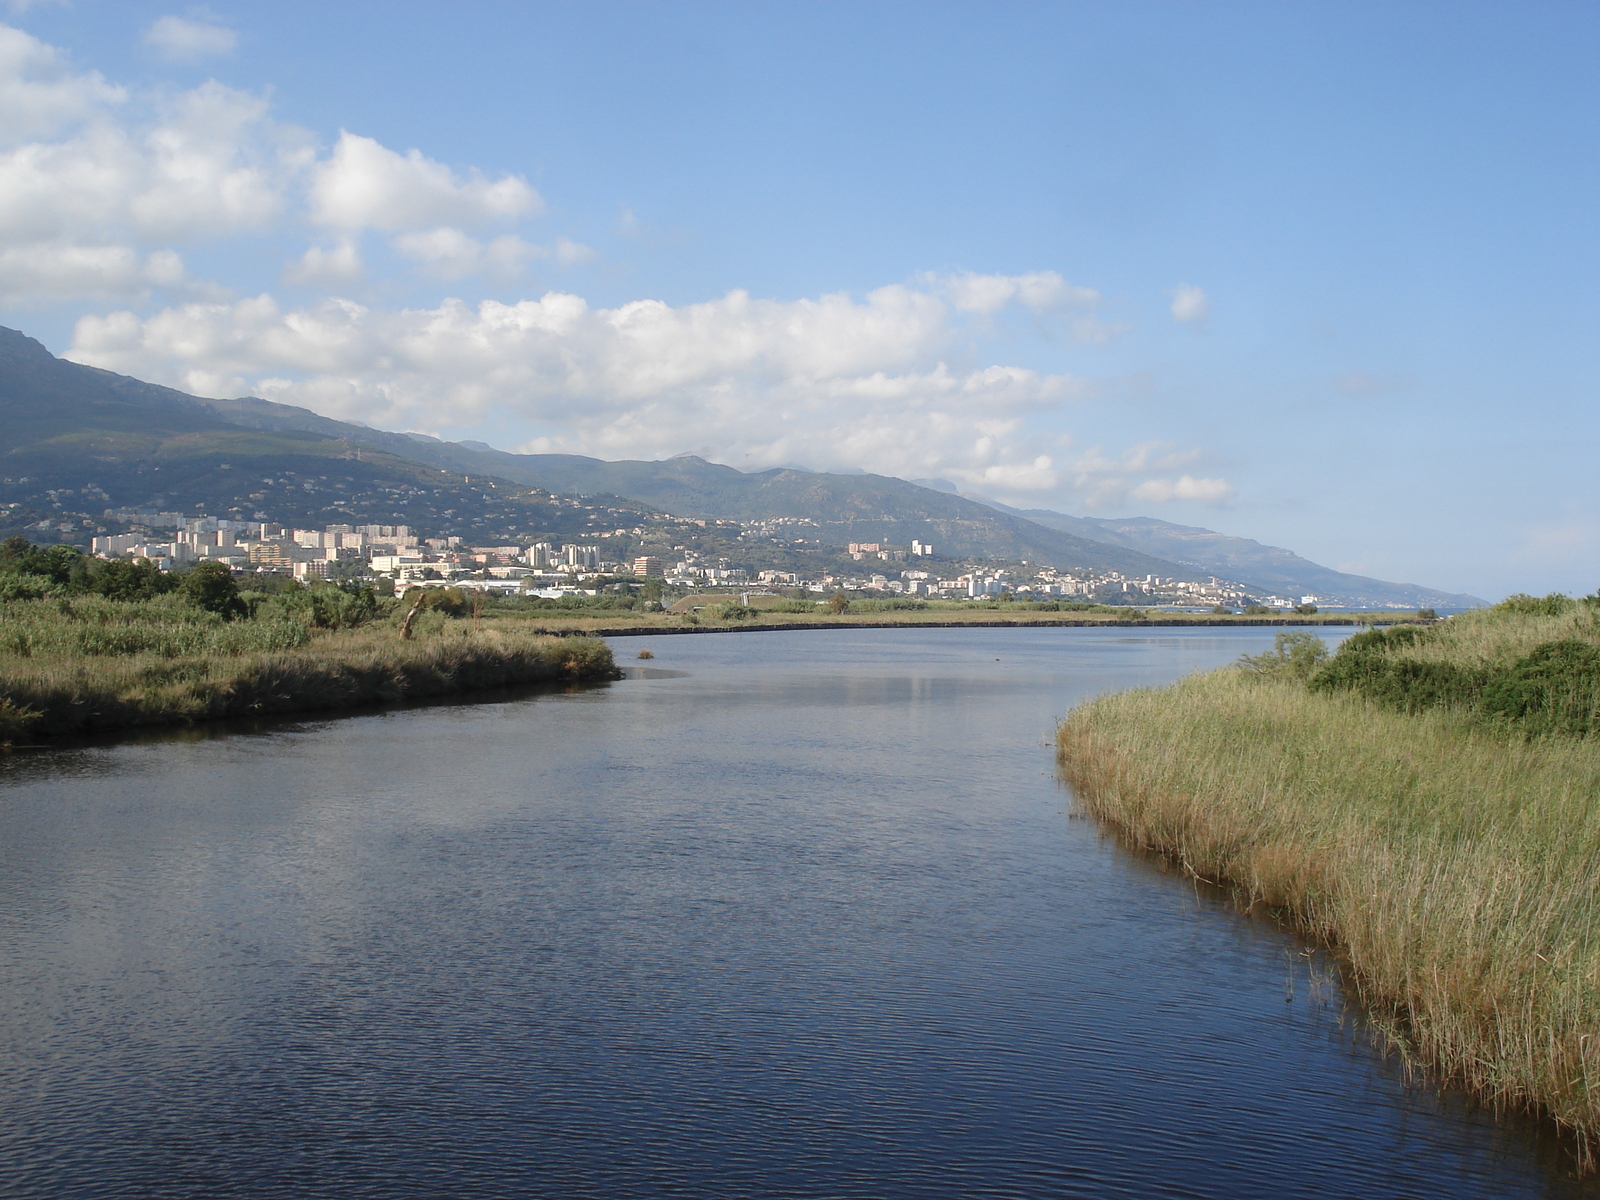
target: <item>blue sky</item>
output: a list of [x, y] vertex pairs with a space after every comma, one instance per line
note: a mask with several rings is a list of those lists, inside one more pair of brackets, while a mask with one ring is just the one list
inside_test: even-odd
[[1361, 3], [312, 5], [178, 7], [76, 0], [11, 7], [0, 64], [0, 318], [77, 359], [212, 395], [258, 394], [379, 426], [613, 458], [696, 453], [748, 469], [784, 464], [939, 478], [1013, 503], [1107, 516], [1141, 513], [1262, 539], [1349, 570], [1484, 595], [1600, 587], [1596, 336], [1600, 9], [1591, 4]]

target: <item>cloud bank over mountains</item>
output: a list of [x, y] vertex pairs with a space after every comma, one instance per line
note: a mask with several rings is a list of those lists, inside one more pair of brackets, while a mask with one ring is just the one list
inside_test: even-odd
[[[267, 100], [212, 80], [190, 90], [142, 92], [116, 85], [20, 30], [0, 25], [0, 304], [13, 311], [67, 303], [83, 310], [68, 358], [213, 396], [252, 394], [390, 428], [511, 430], [512, 449], [655, 458], [688, 451], [748, 469], [790, 464], [870, 470], [909, 478], [939, 476], [1003, 497], [1056, 496], [1095, 505], [1229, 500], [1228, 481], [1196, 475], [1198, 454], [1151, 441], [1116, 454], [1075, 445], [1063, 431], [1075, 405], [1109, 402], [1093, 379], [996, 362], [993, 346], [1022, 330], [1086, 349], [1114, 342], [1126, 327], [1106, 317], [1101, 294], [1047, 269], [1018, 274], [934, 273], [857, 294], [769, 300], [740, 292], [677, 307], [650, 298], [599, 308], [566, 289], [511, 303], [469, 296], [470, 286], [514, 286], [536, 264], [558, 271], [596, 259], [596, 251], [564, 235], [530, 231], [547, 214], [543, 196], [520, 175], [464, 170], [344, 129], [331, 142], [276, 119]], [[174, 60], [227, 54], [237, 39], [215, 19], [162, 18], [149, 31], [150, 44]], [[279, 265], [269, 287], [193, 267], [244, 249]], [[1178, 321], [1203, 323], [1210, 307], [1203, 291], [1185, 284], [1171, 307]], [[403, 277], [407, 287], [432, 287], [433, 300], [410, 308], [383, 303], [386, 282]]]

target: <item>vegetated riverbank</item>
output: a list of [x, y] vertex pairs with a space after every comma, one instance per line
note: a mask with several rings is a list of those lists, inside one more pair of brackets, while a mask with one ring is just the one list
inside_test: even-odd
[[517, 598], [492, 602], [485, 615], [491, 620], [526, 621], [552, 634], [582, 633], [594, 636], [630, 636], [659, 634], [870, 628], [1108, 627], [1319, 626], [1419, 623], [1428, 620], [1414, 612], [1234, 615], [1198, 614], [1104, 606], [1051, 605], [1016, 602], [970, 604], [852, 600], [843, 612], [832, 612], [808, 602], [791, 602], [789, 607], [741, 605], [735, 598], [708, 605], [699, 610], [658, 612], [550, 602], [536, 606]]
[[233, 597], [220, 613], [177, 593], [121, 602], [93, 594], [0, 602], [0, 741], [9, 743], [133, 727], [336, 709], [425, 698], [509, 685], [575, 682], [619, 677], [609, 647], [595, 639], [554, 638], [528, 626], [481, 625], [435, 606], [422, 613], [409, 640], [401, 638], [399, 606], [365, 592], [296, 590], [277, 598]]
[[1356, 635], [1329, 660], [1313, 634], [1281, 633], [1276, 652], [1164, 688], [1104, 696], [1071, 712], [1057, 733], [1061, 767], [1084, 809], [1114, 825], [1135, 843], [1166, 853], [1197, 877], [1233, 884], [1245, 901], [1280, 907], [1304, 932], [1340, 948], [1362, 1001], [1409, 1059], [1433, 1066], [1490, 1102], [1540, 1109], [1579, 1135], [1581, 1157], [1591, 1167], [1600, 1137], [1600, 737], [1600, 616], [1600, 601], [1522, 597], [1427, 628], [1407, 627]]

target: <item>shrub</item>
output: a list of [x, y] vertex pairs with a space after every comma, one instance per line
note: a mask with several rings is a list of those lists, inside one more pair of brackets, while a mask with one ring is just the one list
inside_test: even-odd
[[1518, 722], [1527, 737], [1549, 734], [1584, 736], [1600, 731], [1600, 648], [1582, 641], [1565, 640], [1544, 644], [1505, 669], [1493, 673], [1482, 689], [1481, 712], [1489, 719]]
[[111, 600], [124, 602], [148, 600], [171, 591], [177, 586], [177, 581], [169, 574], [161, 572], [148, 558], [136, 559], [89, 560], [82, 582], [84, 589], [101, 595]]
[[1275, 635], [1273, 650], [1256, 655], [1242, 655], [1239, 664], [1244, 669], [1255, 673], [1290, 677], [1303, 680], [1308, 679], [1327, 661], [1329, 655], [1326, 643], [1317, 635], [1303, 631], [1280, 631]]
[[217, 614], [227, 620], [249, 615], [248, 608], [242, 600], [237, 586], [228, 567], [220, 563], [202, 561], [186, 573], [178, 590], [192, 604], [205, 611]]
[[1574, 606], [1575, 602], [1562, 593], [1552, 593], [1543, 597], [1536, 597], [1518, 592], [1492, 607], [1490, 611], [1496, 613], [1530, 616], [1560, 616]]

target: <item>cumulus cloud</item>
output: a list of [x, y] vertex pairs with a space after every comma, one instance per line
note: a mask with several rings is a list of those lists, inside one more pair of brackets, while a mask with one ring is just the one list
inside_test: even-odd
[[182, 258], [172, 251], [158, 251], [145, 256], [126, 246], [36, 243], [27, 245], [0, 248], [0, 294], [21, 294], [37, 300], [63, 300], [88, 296], [118, 297], [146, 290], [153, 286], [174, 287], [185, 281]]
[[1205, 291], [1199, 287], [1183, 283], [1173, 290], [1170, 311], [1172, 317], [1182, 323], [1194, 325], [1202, 324], [1210, 317], [1210, 301]]
[[11, 139], [0, 150], [0, 303], [6, 306], [113, 295], [134, 298], [154, 286], [173, 286], [179, 276], [142, 267], [154, 255], [173, 256], [177, 244], [264, 230], [281, 218], [294, 177], [310, 150], [303, 134], [272, 123], [263, 100], [213, 82], [175, 95], [154, 97], [130, 114], [128, 96], [93, 73], [73, 73], [56, 51], [13, 29], [0, 27], [0, 130]]
[[1102, 508], [1134, 501], [1144, 504], [1165, 504], [1176, 500], [1221, 505], [1237, 495], [1234, 486], [1223, 478], [1198, 478], [1186, 472], [1173, 477], [1172, 472], [1197, 460], [1201, 453], [1194, 449], [1180, 450], [1167, 441], [1140, 442], [1113, 458], [1097, 448], [1084, 452], [1072, 465], [1069, 473], [1074, 489], [1091, 508]]
[[[323, 151], [308, 132], [275, 120], [265, 99], [212, 81], [188, 90], [132, 94], [93, 72], [76, 71], [60, 52], [17, 29], [0, 26], [0, 307], [118, 296], [140, 302], [168, 277], [142, 266], [151, 255], [208, 240], [262, 238], [305, 224], [323, 227], [330, 237], [283, 265], [282, 278], [299, 286], [343, 288], [365, 277], [361, 238], [368, 229], [392, 235], [403, 260], [434, 279], [459, 279], [476, 273], [509, 281], [536, 257], [568, 267], [595, 257], [591, 249], [565, 237], [541, 247], [508, 228], [491, 237], [479, 232], [537, 216], [544, 206], [537, 192], [518, 176], [456, 171], [414, 149], [402, 154], [348, 130]], [[233, 34], [201, 11], [157, 21], [149, 32], [152, 43], [183, 54], [221, 47]]]
[[331, 246], [311, 246], [300, 258], [285, 269], [284, 280], [293, 284], [330, 288], [344, 287], [360, 280], [363, 274], [363, 265], [359, 250], [352, 239], [346, 238]]
[[[1060, 414], [1095, 391], [1083, 378], [996, 361], [981, 348], [996, 329], [1094, 343], [1116, 335], [1096, 291], [1049, 272], [928, 275], [865, 293], [765, 300], [741, 291], [683, 306], [646, 298], [599, 309], [567, 289], [511, 303], [446, 299], [399, 311], [349, 298], [393, 293], [384, 270], [445, 281], [514, 280], [532, 263], [567, 269], [596, 259], [595, 250], [566, 236], [529, 240], [522, 225], [544, 212], [541, 196], [521, 176], [463, 169], [344, 130], [330, 146], [274, 118], [265, 99], [212, 81], [190, 90], [123, 91], [25, 34], [0, 26], [0, 306], [87, 301], [112, 309], [79, 320], [71, 358], [210, 395], [257, 394], [389, 428], [514, 429], [526, 448], [648, 458], [689, 450], [751, 468], [800, 462], [917, 477], [944, 476], [966, 487], [1035, 494], [1063, 489], [1091, 499], [1226, 499], [1226, 481], [1199, 477], [1185, 454], [1151, 443], [1118, 456], [1061, 461]], [[267, 292], [244, 299], [190, 273], [217, 245], [257, 262], [293, 237], [303, 249], [278, 260], [281, 280], [312, 295], [293, 305]], [[196, 14], [172, 20], [223, 28]]]
[[1073, 377], [1001, 365], [959, 368], [945, 361], [959, 314], [930, 290], [895, 284], [859, 298], [838, 294], [793, 301], [760, 300], [738, 290], [713, 301], [676, 307], [652, 300], [594, 309], [576, 294], [556, 292], [514, 304], [447, 302], [432, 310], [391, 311], [340, 301], [286, 310], [268, 295], [230, 303], [178, 305], [144, 318], [128, 311], [80, 320], [71, 358], [213, 395], [251, 392], [392, 428], [464, 425], [495, 416], [550, 430], [529, 447], [617, 456], [655, 456], [700, 449], [756, 467], [800, 461], [917, 475], [936, 471], [974, 485], [1051, 489], [1061, 478], [1029, 433], [1029, 420], [1085, 396], [1087, 385]]
[[230, 53], [237, 45], [237, 34], [202, 10], [194, 10], [188, 18], [171, 15], [161, 16], [146, 29], [142, 39], [167, 61], [189, 63]]
[[329, 158], [315, 167], [310, 195], [312, 217], [320, 223], [347, 230], [374, 228], [390, 232], [440, 226], [478, 228], [504, 220], [536, 215], [544, 208], [539, 194], [519, 176], [507, 175], [492, 181], [474, 170], [464, 177], [413, 149], [402, 155], [372, 139], [344, 131]]
[[47, 136], [125, 101], [126, 91], [110, 84], [97, 72], [74, 73], [59, 51], [12, 27], [0, 26], [0, 144], [9, 145], [35, 137]]

